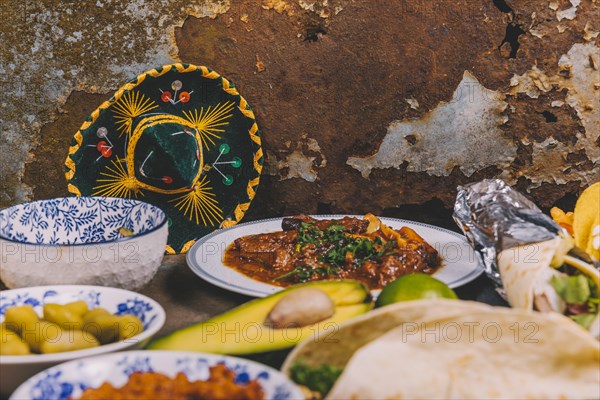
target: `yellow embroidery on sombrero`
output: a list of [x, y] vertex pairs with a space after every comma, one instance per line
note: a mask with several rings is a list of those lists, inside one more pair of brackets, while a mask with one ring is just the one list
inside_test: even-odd
[[208, 71], [210, 70], [206, 67], [200, 67], [201, 70], [204, 78], [205, 77], [211, 79], [217, 79], [221, 77], [217, 72], [213, 71]]
[[259, 145], [261, 145], [261, 140], [259, 135], [258, 137], [258, 126], [255, 122], [250, 129], [249, 132], [250, 137], [252, 141]]
[[195, 244], [196, 240], [191, 240], [187, 242], [183, 245], [183, 246], [180, 253], [183, 254], [188, 252], [191, 247]]
[[95, 181], [103, 184], [94, 187], [93, 196], [119, 197], [130, 198], [133, 194], [136, 198], [139, 193], [143, 196], [143, 192], [141, 192], [136, 179], [129, 176], [122, 164], [125, 160], [117, 158], [117, 160], [112, 160], [111, 162], [112, 166], [107, 166], [105, 171], [100, 172], [100, 175], [106, 177]]
[[213, 109], [210, 105], [205, 111], [204, 107], [197, 109], [191, 110], [188, 112], [184, 110], [183, 113], [185, 117], [197, 130], [202, 140], [202, 143], [208, 150], [209, 144], [214, 146], [215, 142], [213, 139], [219, 139], [222, 137], [217, 133], [222, 133], [226, 131], [218, 127], [229, 125], [229, 122], [225, 121], [233, 116], [231, 112], [234, 106], [234, 102], [218, 103]]
[[241, 113], [246, 117], [250, 119], [255, 119], [255, 118], [254, 114], [252, 110], [244, 109], [246, 108], [239, 107]]
[[71, 184], [68, 184], [68, 190], [69, 192], [74, 194], [78, 196], [81, 196], [81, 194], [78, 188]]
[[137, 91], [132, 91], [124, 94], [119, 100], [115, 102], [114, 107], [115, 118], [117, 121], [119, 136], [122, 136], [124, 133], [130, 135], [133, 125], [133, 119], [159, 107], [154, 101]]
[[167, 73], [171, 70], [172, 66], [168, 65], [167, 66], [163, 66], [159, 72], [157, 69], [156, 69], [149, 71], [145, 74], [151, 77], [157, 78]]
[[[65, 160], [65, 166], [67, 167], [67, 171], [65, 173], [66, 178], [68, 183], [71, 179], [72, 179], [75, 173], [75, 164], [73, 160], [69, 157]], [[71, 185], [70, 182], [69, 185]]]
[[222, 86], [224, 91], [233, 96], [235, 96], [239, 95], [239, 93], [235, 87], [232, 87], [230, 83], [226, 78], [222, 78]]
[[187, 64], [189, 65], [185, 66], [181, 63], [178, 63], [174, 64], [170, 64], [172, 65], [176, 68], [179, 73], [184, 73], [196, 71], [198, 68], [197, 66], [192, 64]]
[[[92, 121], [85, 121], [80, 128], [80, 131], [77, 132], [80, 132], [89, 128], [93, 123]], [[95, 122], [95, 119], [94, 120]]]
[[74, 145], [76, 146], [70, 146], [69, 149], [69, 155], [71, 155], [78, 151], [78, 149], [79, 149], [81, 145], [79, 144]]
[[223, 211], [219, 206], [211, 187], [207, 186], [210, 182], [205, 175], [198, 184], [195, 184], [193, 190], [175, 199], [168, 202], [176, 202], [175, 207], [191, 220], [195, 220], [196, 224], [200, 224], [201, 219], [204, 226], [215, 226], [223, 220]]
[[223, 221], [221, 226], [223, 229], [228, 228], [229, 228], [236, 225], [237, 223], [238, 222], [230, 219], [226, 219], [228, 220]]
[[178, 254], [177, 253], [171, 246], [167, 245], [166, 246], [165, 250], [167, 254], [172, 255]]
[[258, 150], [254, 153], [253, 160], [253, 164], [254, 168], [260, 176], [262, 169], [262, 165], [260, 164], [260, 160], [263, 156], [260, 137], [258, 134], [258, 126], [255, 121], [249, 131], [250, 138], [253, 142], [259, 145]]
[[235, 210], [236, 221], [238, 221], [242, 219], [246, 211], [248, 210], [250, 203], [244, 203], [238, 205]]
[[83, 137], [81, 133], [81, 132], [78, 131], [74, 136], [74, 138], [76, 142], [80, 147], [83, 141]]
[[254, 189], [254, 188], [258, 186], [259, 182], [259, 178], [257, 177], [249, 182], [249, 184], [247, 188], [247, 196], [251, 199], [253, 199], [256, 193]]
[[260, 159], [261, 159], [263, 155], [262, 150], [260, 147], [254, 155], [253, 160], [254, 169], [258, 172], [259, 176], [260, 175], [262, 171], [262, 164], [260, 164]]

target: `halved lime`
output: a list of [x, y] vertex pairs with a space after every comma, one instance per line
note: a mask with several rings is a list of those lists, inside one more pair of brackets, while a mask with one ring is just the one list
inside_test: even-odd
[[379, 307], [403, 301], [426, 299], [444, 298], [451, 299], [457, 299], [456, 293], [443, 282], [429, 275], [421, 273], [417, 273], [402, 276], [391, 282], [383, 288], [376, 302], [376, 307]]

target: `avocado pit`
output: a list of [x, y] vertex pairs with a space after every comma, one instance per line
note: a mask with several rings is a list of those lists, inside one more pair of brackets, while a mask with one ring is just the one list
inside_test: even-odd
[[264, 324], [269, 327], [275, 329], [282, 329], [308, 326], [330, 318], [335, 313], [335, 307], [331, 298], [323, 291], [316, 288], [311, 288], [307, 287], [291, 291], [291, 292], [280, 299], [271, 310], [265, 319]]

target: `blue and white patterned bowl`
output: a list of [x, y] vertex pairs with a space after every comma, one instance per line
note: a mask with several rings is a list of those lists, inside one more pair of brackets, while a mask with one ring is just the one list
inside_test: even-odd
[[0, 356], [0, 398], [5, 398], [21, 383], [35, 374], [57, 364], [74, 359], [131, 349], [143, 348], [149, 341], [164, 325], [166, 316], [163, 308], [156, 301], [137, 293], [121, 289], [92, 286], [65, 285], [25, 288], [0, 291], [0, 322], [4, 321], [6, 311], [10, 306], [31, 305], [41, 316], [44, 303], [63, 304], [80, 300], [86, 301], [89, 308], [101, 307], [116, 315], [132, 314], [141, 319], [144, 325], [144, 332], [126, 340], [89, 349], [52, 354], [40, 354], [21, 356]]
[[[137, 200], [100, 197], [67, 197], [21, 204], [0, 211], [0, 279], [11, 288], [58, 284], [80, 284], [109, 286], [135, 290], [147, 283], [155, 274], [162, 260], [168, 236], [167, 218], [164, 212], [157, 207]], [[130, 236], [123, 236], [123, 228], [134, 233]]]
[[266, 399], [280, 400], [305, 399], [301, 391], [281, 372], [253, 361], [227, 356], [198, 353], [162, 351], [130, 351], [68, 362], [39, 373], [28, 380], [13, 393], [11, 399], [54, 400], [79, 397], [86, 388], [96, 388], [107, 382], [116, 387], [124, 386], [132, 372], [157, 372], [173, 377], [180, 372], [185, 373], [190, 380], [206, 380], [209, 376], [209, 367], [219, 364], [223, 364], [236, 373], [236, 382], [244, 383], [257, 378], [264, 391]]

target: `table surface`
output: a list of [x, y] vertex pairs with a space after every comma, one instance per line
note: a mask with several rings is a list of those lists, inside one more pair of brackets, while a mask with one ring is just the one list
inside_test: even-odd
[[[222, 313], [252, 299], [251, 297], [227, 291], [204, 281], [193, 273], [187, 265], [183, 255], [165, 256], [163, 263], [154, 279], [139, 292], [158, 301], [165, 309], [167, 316], [165, 325], [157, 336], [166, 334], [194, 323], [203, 321]], [[482, 275], [473, 281], [455, 290], [460, 298], [464, 300], [474, 300], [494, 305], [507, 305], [495, 290], [492, 281], [484, 275]]]
[[[173, 255], [164, 257], [162, 264], [153, 280], [145, 286], [139, 292], [152, 298], [161, 304], [166, 312], [166, 323], [156, 336], [161, 336], [176, 330], [211, 318], [246, 302], [252, 299], [251, 297], [231, 292], [212, 285], [193, 273], [186, 263], [184, 255]], [[473, 281], [455, 290], [460, 299], [467, 300], [475, 300], [494, 305], [507, 305], [495, 290], [492, 281], [484, 275], [482, 275]], [[0, 290], [7, 288], [0, 283]]]

